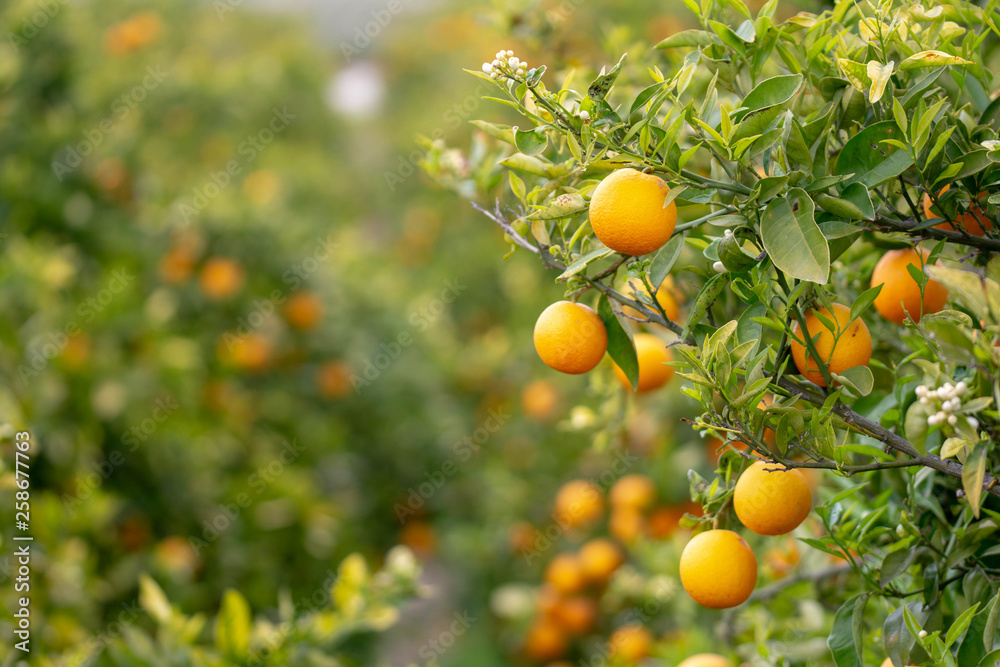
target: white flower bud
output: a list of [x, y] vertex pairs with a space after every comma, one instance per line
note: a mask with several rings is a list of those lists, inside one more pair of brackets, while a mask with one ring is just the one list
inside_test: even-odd
[[929, 404], [930, 400], [925, 396], [921, 396], [919, 399], [919, 403], [925, 405]]
[[579, 117], [584, 121], [586, 122], [590, 119], [590, 115], [588, 111], [584, 110], [579, 113]]
[[978, 420], [975, 418], [970, 416], [966, 418], [967, 423], [971, 428], [976, 429], [978, 428], [979, 424]]
[[507, 58], [511, 58], [514, 56], [514, 52], [511, 50], [506, 50], [505, 54]]
[[921, 630], [918, 634], [918, 638], [922, 639], [926, 638], [928, 634], [926, 630]]
[[915, 392], [916, 396], [921, 397], [926, 397], [928, 390], [925, 385], [920, 385], [916, 387]]
[[497, 60], [505, 60], [507, 56], [505, 51], [501, 50], [501, 51], [497, 52], [496, 57]]
[[954, 414], [949, 416], [947, 421], [949, 425], [953, 426], [957, 425], [958, 421], [958, 417]]
[[500, 67], [501, 63], [501, 61], [497, 59], [497, 60], [492, 61], [491, 65], [494, 68]]
[[967, 391], [968, 387], [967, 383], [965, 381], [961, 381], [956, 385], [955, 389], [957, 396], [961, 396]]
[[713, 270], [719, 273], [725, 273], [726, 269], [724, 265], [721, 261], [716, 261], [713, 265]]
[[896, 528], [896, 532], [898, 536], [898, 537], [902, 538], [906, 536], [906, 531], [902, 524], [898, 524]]
[[483, 63], [482, 68], [483, 72], [488, 74], [492, 73], [493, 69], [493, 65], [490, 63]]

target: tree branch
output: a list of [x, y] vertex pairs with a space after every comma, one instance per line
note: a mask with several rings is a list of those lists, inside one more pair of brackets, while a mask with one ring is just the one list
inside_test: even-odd
[[[964, 245], [981, 250], [996, 252], [1000, 252], [1000, 239], [973, 236], [965, 232], [945, 230], [929, 227], [915, 231], [921, 235], [936, 239], [943, 239], [953, 243]], [[883, 216], [876, 216], [875, 224], [892, 231], [909, 232], [914, 232], [914, 229], [919, 223], [914, 219], [899, 220]]]

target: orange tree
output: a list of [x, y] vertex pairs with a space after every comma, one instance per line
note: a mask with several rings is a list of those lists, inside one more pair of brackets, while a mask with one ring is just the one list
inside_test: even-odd
[[[546, 334], [538, 354], [557, 371], [586, 372], [605, 345], [616, 372], [635, 390], [643, 386], [638, 321], [670, 331], [669, 354], [652, 363], [670, 363], [701, 412], [690, 419], [692, 429], [717, 437], [726, 451], [713, 480], [689, 473], [692, 498], [703, 506], [704, 517], [686, 519], [698, 532], [680, 562], [683, 587], [712, 608], [768, 602], [781, 595], [809, 595], [802, 582], [815, 584], [832, 616], [823, 628], [829, 650], [808, 664], [994, 664], [1000, 570], [995, 537], [999, 491], [996, 477], [1000, 380], [1000, 236], [996, 225], [1000, 191], [1000, 100], [993, 95], [999, 31], [995, 2], [928, 7], [910, 2], [838, 3], [830, 10], [777, 20], [775, 0], [753, 12], [740, 0], [684, 0], [701, 27], [672, 34], [638, 57], [627, 54], [592, 78], [561, 64], [529, 63], [507, 48], [470, 73], [493, 84], [488, 99], [520, 114], [514, 126], [479, 120], [476, 148], [461, 162], [441, 144], [430, 145], [424, 169], [439, 182], [478, 195], [477, 208], [501, 228], [512, 252], [530, 252], [565, 285], [567, 300], [589, 306], [575, 311], [563, 303], [558, 331], [540, 320]], [[788, 532], [801, 522], [810, 500], [800, 480], [767, 480], [795, 469], [827, 470], [834, 479], [815, 501], [824, 532], [801, 541], [847, 561], [836, 569], [808, 572], [750, 596], [756, 577], [745, 541], [724, 529]], [[770, 630], [725, 618], [728, 638], [777, 664], [800, 664], [787, 646], [761, 647]], [[657, 293], [671, 279], [695, 286], [686, 321], [668, 313]], [[822, 579], [851, 572], [850, 586], [819, 588]], [[740, 501], [741, 472], [756, 467]]]

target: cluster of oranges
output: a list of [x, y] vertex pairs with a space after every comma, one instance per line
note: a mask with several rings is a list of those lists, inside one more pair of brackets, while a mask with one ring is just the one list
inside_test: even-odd
[[[561, 667], [570, 663], [552, 661], [565, 659], [573, 642], [598, 632], [601, 621], [602, 602], [612, 576], [626, 562], [628, 549], [641, 533], [656, 539], [667, 538], [677, 530], [679, 520], [691, 506], [657, 505], [657, 488], [650, 478], [640, 474], [630, 474], [622, 477], [612, 485], [606, 497], [594, 483], [584, 480], [573, 480], [561, 487], [555, 498], [554, 515], [567, 530], [582, 531], [593, 528], [605, 515], [606, 506], [610, 506], [608, 530], [612, 537], [591, 537], [577, 549], [564, 551], [553, 556], [545, 568], [544, 583], [539, 592], [536, 617], [524, 639], [523, 652], [532, 661], [548, 663], [548, 667]], [[605, 643], [606, 652], [617, 664], [632, 665], [652, 654], [656, 641], [652, 632], [641, 623], [627, 622], [611, 631]], [[732, 667], [732, 663], [721, 656], [702, 654], [690, 658], [682, 664], [686, 667]], [[529, 542], [534, 532], [531, 527], [519, 526], [520, 542]], [[630, 526], [626, 533], [616, 528], [616, 523]]]

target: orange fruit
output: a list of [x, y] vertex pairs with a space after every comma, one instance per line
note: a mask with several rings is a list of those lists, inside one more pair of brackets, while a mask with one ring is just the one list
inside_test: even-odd
[[630, 508], [616, 508], [612, 513], [608, 526], [610, 534], [621, 542], [627, 545], [633, 544], [639, 537], [647, 531], [646, 521], [640, 512]]
[[675, 227], [677, 215], [676, 207], [673, 202], [664, 206], [669, 187], [666, 182], [656, 176], [626, 168], [611, 172], [594, 190], [591, 199], [589, 216], [594, 233], [603, 244], [617, 252], [628, 255], [643, 255], [656, 251], [670, 239]]
[[532, 660], [542, 662], [557, 659], [565, 653], [567, 646], [567, 638], [562, 629], [552, 621], [542, 620], [535, 623], [529, 630], [525, 639], [524, 650], [526, 655]]
[[[776, 435], [773, 429], [765, 427], [763, 435], [763, 439], [766, 444], [772, 447], [775, 445], [776, 439]], [[757, 409], [760, 410], [766, 410], [773, 402], [773, 396], [769, 394], [764, 396], [758, 404]], [[745, 443], [741, 443], [744, 450], [746, 447]]]
[[589, 541], [582, 546], [579, 552], [579, 560], [585, 577], [591, 582], [601, 584], [605, 583], [622, 564], [626, 558], [619, 547], [609, 540], [597, 538]]
[[611, 635], [609, 642], [610, 654], [616, 658], [627, 663], [635, 663], [650, 655], [653, 642], [653, 637], [651, 632], [643, 626], [635, 624], [621, 626]]
[[[662, 387], [672, 378], [674, 371], [673, 367], [665, 364], [672, 360], [672, 354], [661, 339], [654, 335], [646, 333], [639, 333], [634, 336], [634, 340], [639, 368], [638, 393], [646, 393]], [[631, 391], [632, 387], [625, 374], [615, 363], [613, 368], [615, 375], [624, 388]]]
[[286, 303], [283, 310], [285, 319], [292, 328], [302, 331], [307, 331], [315, 328], [322, 321], [323, 311], [323, 303], [319, 296], [312, 292], [302, 291], [291, 296]]
[[[711, 436], [706, 439], [706, 453], [709, 460], [712, 464], [718, 464], [722, 454], [726, 451], [725, 447], [728, 442], [716, 436]], [[739, 451], [745, 451], [749, 445], [740, 440], [728, 441], [729, 448]]]
[[156, 12], [146, 11], [137, 13], [125, 20], [111, 26], [105, 31], [104, 38], [105, 50], [114, 55], [123, 55], [144, 47], [157, 39], [162, 29], [162, 20]]
[[556, 606], [553, 613], [553, 618], [568, 634], [576, 636], [584, 635], [594, 627], [598, 616], [598, 610], [597, 603], [592, 599], [581, 596], [563, 598]]
[[680, 578], [683, 587], [694, 600], [705, 607], [713, 609], [730, 608], [741, 604], [749, 598], [757, 582], [757, 563], [755, 555], [744, 539], [732, 531], [715, 529], [701, 533], [692, 538], [683, 551], [680, 560]]
[[729, 660], [721, 656], [714, 654], [697, 654], [686, 659], [680, 663], [677, 667], [733, 667], [733, 663]]
[[903, 324], [908, 315], [917, 323], [924, 314], [930, 314], [942, 310], [948, 298], [948, 291], [938, 282], [928, 278], [922, 299], [919, 285], [909, 273], [907, 266], [911, 265], [922, 271], [930, 252], [922, 250], [919, 254], [912, 247], [888, 251], [875, 266], [870, 286], [884, 285], [873, 303], [879, 313], [888, 320], [897, 324]]
[[[680, 321], [680, 308], [677, 300], [674, 295], [676, 289], [671, 277], [667, 276], [657, 289], [656, 300], [669, 319], [676, 323]], [[649, 302], [649, 291], [641, 279], [637, 278], [629, 278], [623, 290], [623, 294], [645, 303]], [[647, 321], [646, 316], [636, 309], [625, 305], [622, 312], [640, 321]]]
[[534, 329], [534, 345], [539, 356], [545, 364], [554, 369], [569, 374], [583, 374], [594, 368], [603, 358], [607, 348], [607, 331], [599, 316], [588, 306], [567, 301], [560, 301], [550, 305], [539, 316]]
[[639, 474], [630, 474], [622, 477], [612, 486], [609, 495], [609, 500], [612, 507], [626, 509], [630, 508], [641, 512], [651, 506], [656, 497], [656, 486], [649, 477]]
[[431, 525], [424, 521], [415, 520], [405, 524], [400, 533], [399, 539], [399, 543], [408, 547], [418, 556], [422, 557], [426, 557], [431, 555], [435, 552], [437, 544], [437, 537], [434, 530]]
[[552, 559], [546, 569], [544, 577], [557, 591], [563, 594], [571, 594], [582, 590], [586, 584], [585, 574], [580, 559], [575, 554], [564, 553], [556, 556]]
[[[850, 322], [850, 309], [842, 304], [833, 304], [832, 313], [824, 308], [818, 311], [812, 309], [805, 317], [806, 330], [810, 338], [820, 334], [814, 344], [817, 352], [831, 373], [840, 373], [855, 366], [868, 364], [871, 358], [872, 344], [870, 332], [865, 324], [860, 318]], [[807, 351], [805, 345], [796, 340], [790, 340], [790, 346], [794, 362], [799, 371], [808, 380], [819, 386], [826, 386], [826, 382], [819, 371], [816, 359], [810, 356], [807, 363]], [[817, 311], [836, 326], [831, 332], [817, 316]], [[799, 324], [795, 322], [791, 330], [800, 340], [804, 340]]]
[[575, 480], [565, 484], [558, 492], [555, 501], [555, 512], [557, 520], [571, 527], [586, 525], [591, 523], [600, 518], [604, 511], [602, 496], [596, 485], [584, 480]]
[[218, 354], [221, 359], [232, 365], [251, 372], [259, 372], [265, 370], [269, 365], [273, 356], [273, 347], [269, 339], [258, 333], [252, 333], [244, 337], [238, 337], [226, 335], [221, 338], [218, 345]]
[[773, 579], [778, 579], [786, 576], [800, 563], [800, 555], [796, 541], [790, 536], [785, 546], [779, 546], [769, 549], [766, 553], [764, 557], [765, 568]]
[[[973, 236], [982, 237], [993, 228], [993, 222], [985, 212], [977, 205], [972, 205], [968, 213], [959, 213], [955, 222], [948, 221], [935, 225], [935, 228], [947, 231], [958, 231], [960, 227]], [[932, 211], [933, 204], [929, 194], [925, 193], [923, 199], [923, 209], [927, 219], [944, 217]], [[946, 185], [938, 194], [939, 197], [949, 190], [950, 185]]]
[[317, 371], [316, 382], [318, 393], [325, 398], [332, 399], [340, 399], [345, 397], [351, 392], [352, 386], [351, 378], [352, 372], [351, 366], [346, 362], [338, 360], [332, 360], [322, 364]]
[[202, 268], [199, 277], [199, 282], [202, 290], [207, 297], [213, 300], [223, 300], [234, 296], [242, 287], [245, 279], [244, 272], [240, 265], [232, 259], [221, 257], [213, 257], [208, 260]]
[[173, 248], [165, 255], [161, 259], [158, 266], [158, 271], [161, 278], [164, 282], [171, 284], [178, 284], [183, 282], [189, 278], [192, 274], [195, 262], [193, 256], [185, 250], [181, 248]]
[[806, 478], [797, 469], [785, 470], [776, 469], [777, 464], [761, 461], [757, 461], [744, 471], [737, 482], [733, 499], [735, 511], [741, 522], [750, 530], [761, 535], [781, 535], [791, 532], [805, 520], [811, 510], [812, 494]]
[[556, 416], [560, 403], [560, 394], [555, 385], [549, 380], [540, 379], [533, 381], [525, 386], [521, 394], [521, 402], [524, 413], [531, 419], [538, 422], [547, 422]]
[[550, 620], [554, 619], [556, 611], [563, 598], [561, 594], [550, 584], [543, 584], [539, 589], [536, 601], [536, 607], [541, 618], [546, 620]]

